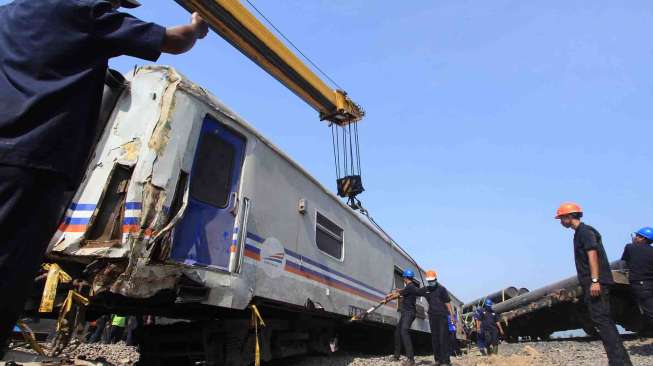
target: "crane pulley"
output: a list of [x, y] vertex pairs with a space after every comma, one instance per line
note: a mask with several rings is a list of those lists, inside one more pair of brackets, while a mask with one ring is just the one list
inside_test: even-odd
[[338, 195], [344, 198], [348, 198], [348, 205], [354, 209], [361, 209], [361, 204], [355, 197], [364, 191], [361, 174], [360, 150], [359, 146], [358, 127], [358, 123], [351, 123], [346, 126], [331, 125], [332, 140], [334, 155], [334, 159], [337, 181]]

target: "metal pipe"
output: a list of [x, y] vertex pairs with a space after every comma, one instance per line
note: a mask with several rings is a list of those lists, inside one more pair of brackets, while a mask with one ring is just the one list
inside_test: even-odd
[[473, 311], [475, 307], [480, 306], [484, 303], [486, 299], [490, 299], [495, 303], [500, 303], [509, 299], [515, 297], [519, 295], [519, 290], [514, 287], [507, 287], [507, 288], [497, 291], [480, 298], [474, 300], [470, 302], [463, 305], [463, 313], [467, 313]]
[[[498, 313], [502, 313], [516, 309], [538, 300], [558, 290], [564, 289], [571, 290], [580, 285], [577, 276], [573, 276], [527, 293], [526, 293], [497, 304], [493, 306], [494, 311]], [[621, 270], [623, 267], [622, 261], [615, 261], [609, 264], [612, 270]]]

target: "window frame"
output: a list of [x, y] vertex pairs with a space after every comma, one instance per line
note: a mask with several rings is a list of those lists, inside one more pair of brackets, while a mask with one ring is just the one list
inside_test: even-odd
[[[227, 196], [226, 203], [223, 205], [217, 205], [214, 203], [197, 197], [197, 195], [193, 194], [193, 172], [196, 168], [198, 161], [199, 151], [204, 140], [208, 136], [203, 136], [201, 128], [195, 148], [195, 155], [192, 162], [188, 178], [189, 180], [189, 197], [205, 205], [217, 208], [222, 210], [228, 208], [232, 203], [231, 195], [234, 193], [229, 189]], [[231, 133], [243, 139], [245, 143], [243, 145], [243, 156], [240, 163], [241, 174], [242, 176], [242, 167], [244, 163], [246, 144], [247, 139], [240, 133], [226, 124], [225, 122], [209, 114], [208, 114], [203, 117], [203, 121], [207, 118], [209, 118], [216, 122]], [[237, 164], [233, 161], [236, 156], [236, 149], [229, 141], [221, 140], [221, 142], [228, 145], [234, 152], [229, 171], [228, 184], [229, 188], [232, 185], [234, 177], [233, 170], [237, 168]], [[236, 191], [240, 191], [240, 187], [238, 187]], [[219, 136], [210, 136], [213, 137], [217, 137], [219, 140]]]
[[[328, 257], [339, 262], [344, 262], [345, 256], [345, 231], [342, 225], [337, 222], [321, 212], [317, 208], [314, 211], [314, 220], [313, 224], [314, 228], [314, 241], [315, 245], [319, 252]], [[334, 257], [334, 256], [324, 251], [319, 247], [317, 243], [318, 227], [318, 221], [317, 223], [318, 214], [320, 215], [338, 227], [342, 230], [342, 241], [341, 258]], [[327, 232], [327, 236], [331, 233], [328, 233], [329, 230], [325, 228]]]

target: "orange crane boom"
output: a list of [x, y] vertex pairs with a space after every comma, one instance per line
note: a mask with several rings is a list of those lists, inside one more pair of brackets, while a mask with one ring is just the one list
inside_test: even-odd
[[320, 120], [325, 120], [343, 126], [361, 120], [364, 115], [364, 111], [348, 97], [346, 92], [332, 89], [303, 62], [277, 37], [237, 0], [174, 0], [190, 12], [198, 12], [205, 20], [213, 30], [237, 49], [301, 98], [319, 113]]

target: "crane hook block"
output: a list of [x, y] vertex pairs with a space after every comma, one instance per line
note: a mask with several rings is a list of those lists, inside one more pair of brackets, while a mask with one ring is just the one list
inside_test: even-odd
[[362, 179], [360, 175], [349, 175], [351, 176], [346, 176], [337, 180], [338, 195], [341, 197], [347, 197], [352, 198], [365, 191], [362, 184]]

